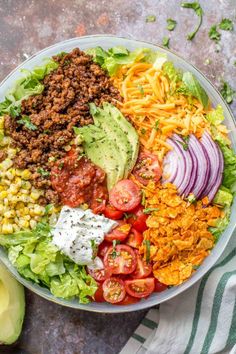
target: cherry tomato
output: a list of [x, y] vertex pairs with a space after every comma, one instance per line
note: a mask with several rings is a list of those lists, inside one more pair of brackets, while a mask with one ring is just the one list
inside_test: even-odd
[[127, 220], [129, 221], [127, 222], [131, 223], [134, 228], [138, 231], [142, 233], [143, 232], [148, 228], [146, 224], [146, 221], [148, 217], [149, 216], [143, 213], [143, 207], [141, 206], [139, 206], [132, 211], [133, 216]]
[[125, 240], [127, 237], [130, 231], [131, 227], [131, 225], [122, 220], [121, 220], [117, 223], [119, 223], [119, 226], [118, 226], [114, 229], [108, 234], [105, 235], [105, 240], [111, 242], [112, 242], [115, 240], [117, 240], [121, 242]]
[[140, 153], [136, 164], [134, 168], [133, 172], [138, 181], [144, 185], [147, 185], [150, 180], [153, 180], [157, 182], [161, 177], [162, 172], [159, 164], [157, 156], [147, 151], [146, 152], [142, 152]]
[[123, 212], [114, 208], [112, 205], [108, 205], [105, 207], [104, 214], [107, 218], [109, 218], [114, 220], [118, 220], [122, 218], [123, 214]]
[[96, 201], [94, 202], [93, 207], [92, 209], [95, 214], [97, 214], [104, 213], [106, 206], [106, 200], [101, 200], [103, 201], [98, 201], [100, 202]]
[[102, 286], [103, 290], [103, 295], [105, 300], [110, 303], [117, 303], [121, 301], [125, 298], [126, 293], [124, 283], [122, 280], [117, 278], [112, 277], [104, 281]]
[[135, 269], [137, 264], [137, 257], [135, 253], [132, 248], [126, 245], [120, 244], [122, 245], [116, 245], [115, 247], [111, 246], [107, 251], [107, 252], [104, 257], [104, 263], [105, 267], [109, 269], [114, 274], [128, 274], [132, 273]]
[[137, 256], [137, 265], [136, 270], [132, 274], [132, 278], [139, 279], [148, 277], [152, 272], [152, 268], [151, 264], [146, 263], [141, 257], [142, 256]]
[[126, 280], [125, 283], [125, 288], [128, 294], [134, 297], [141, 298], [146, 297], [152, 293], [154, 291], [155, 287], [155, 279], [150, 277], [151, 278], [140, 279]]
[[131, 228], [131, 230], [126, 242], [126, 244], [127, 244], [132, 247], [135, 248], [139, 248], [141, 245], [143, 241], [143, 238], [142, 234], [135, 229], [133, 228]]
[[111, 245], [109, 242], [105, 241], [104, 241], [99, 245], [98, 250], [98, 256], [100, 257], [104, 257], [108, 249]]
[[103, 291], [102, 284], [99, 284], [97, 289], [94, 295], [94, 300], [97, 302], [105, 302], [105, 300], [103, 296]]
[[128, 305], [136, 303], [140, 301], [140, 299], [133, 297], [128, 294], [126, 294], [125, 298], [120, 302], [115, 305]]
[[110, 270], [105, 268], [99, 269], [92, 269], [87, 267], [87, 270], [90, 275], [98, 282], [102, 282], [109, 278], [112, 274]]
[[135, 208], [141, 201], [141, 195], [140, 190], [136, 184], [132, 181], [127, 179], [119, 181], [115, 186], [114, 186], [110, 192], [109, 199], [111, 204], [117, 209], [123, 211], [129, 211]]
[[164, 284], [160, 282], [156, 279], [155, 280], [155, 290], [153, 291], [157, 292], [161, 292], [167, 289], [167, 285]]

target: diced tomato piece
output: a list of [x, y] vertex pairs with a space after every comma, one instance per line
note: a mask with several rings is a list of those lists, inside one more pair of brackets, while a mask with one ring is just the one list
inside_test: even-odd
[[155, 290], [153, 291], [157, 292], [161, 292], [167, 289], [167, 285], [164, 284], [160, 282], [156, 279], [155, 280]]
[[98, 282], [102, 282], [109, 278], [112, 274], [110, 270], [105, 268], [106, 267], [99, 269], [92, 269], [88, 267], [87, 266], [87, 270], [90, 275]]
[[107, 269], [111, 270], [112, 274], [129, 274], [133, 272], [136, 268], [137, 262], [137, 257], [133, 249], [130, 247], [126, 245], [120, 244], [121, 245], [111, 246], [107, 251], [107, 252], [104, 257], [104, 264]]
[[148, 184], [150, 180], [158, 182], [161, 177], [162, 173], [157, 156], [147, 151], [140, 153], [136, 164], [134, 168], [133, 172], [138, 181], [144, 185]]
[[142, 206], [138, 206], [138, 207], [131, 211], [131, 212], [133, 215], [127, 221], [132, 224], [133, 227], [138, 231], [142, 233], [143, 232], [148, 228], [146, 224], [146, 221], [148, 217], [148, 215], [143, 213], [143, 208]]
[[141, 200], [141, 195], [140, 190], [136, 184], [132, 181], [127, 179], [126, 180], [122, 180], [117, 183], [112, 189], [110, 192], [109, 197], [110, 203], [117, 209], [121, 211], [129, 211], [133, 209], [138, 205], [140, 204]]
[[126, 293], [124, 283], [122, 280], [117, 278], [112, 277], [104, 281], [102, 286], [103, 290], [103, 296], [106, 301], [110, 303], [117, 303], [121, 301], [125, 298]]
[[135, 229], [133, 228], [131, 228], [131, 230], [126, 242], [128, 245], [134, 248], [139, 248], [141, 245], [143, 241], [143, 235]]
[[138, 256], [137, 257], [137, 265], [136, 269], [132, 274], [132, 278], [139, 279], [148, 277], [152, 272], [152, 268], [151, 264], [146, 263], [145, 260], [142, 259], [140, 255]]
[[122, 218], [123, 214], [123, 212], [119, 210], [118, 210], [111, 205], [109, 203], [105, 208], [104, 213], [105, 217], [110, 218], [108, 219], [118, 220]]
[[147, 278], [143, 279], [125, 280], [125, 288], [128, 294], [134, 297], [141, 298], [147, 297], [149, 295], [154, 291], [155, 287], [155, 279], [153, 278]]
[[118, 221], [119, 224], [120, 225], [115, 228], [108, 234], [105, 235], [105, 240], [111, 242], [112, 242], [115, 240], [117, 240], [121, 242], [125, 240], [127, 237], [130, 231], [131, 227], [131, 225], [126, 222], [122, 220]]
[[104, 241], [99, 245], [98, 250], [98, 256], [103, 258], [105, 255], [108, 249], [108, 247], [109, 249], [111, 245], [110, 242]]
[[105, 302], [105, 300], [103, 296], [103, 291], [102, 284], [99, 284], [97, 289], [94, 295], [94, 300], [97, 302]]

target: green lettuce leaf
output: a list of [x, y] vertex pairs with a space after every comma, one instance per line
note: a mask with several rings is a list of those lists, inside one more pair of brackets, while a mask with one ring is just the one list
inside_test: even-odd
[[36, 230], [30, 231], [20, 232], [8, 235], [0, 235], [0, 245], [7, 249], [9, 259], [23, 277], [49, 289], [55, 296], [67, 299], [75, 297], [82, 303], [88, 303], [96, 291], [97, 285], [93, 278], [87, 274], [85, 268], [76, 264], [67, 257], [61, 253], [59, 249], [51, 242], [50, 229], [48, 224], [42, 222], [37, 225]]
[[169, 61], [166, 61], [163, 66], [163, 70], [165, 74], [170, 80], [171, 82], [175, 82], [181, 81], [182, 77], [182, 73], [181, 70], [175, 68], [173, 63]]
[[218, 219], [217, 225], [214, 227], [210, 227], [209, 229], [211, 233], [212, 233], [215, 238], [216, 242], [217, 241], [227, 227], [229, 223], [230, 219], [230, 213], [229, 213], [223, 218]]
[[28, 97], [42, 93], [44, 87], [41, 81], [45, 76], [58, 67], [57, 63], [50, 59], [42, 66], [36, 67], [31, 71], [24, 69], [20, 71], [24, 74], [21, 78], [17, 80], [13, 88], [7, 92], [6, 96], [4, 101], [0, 103], [0, 115], [8, 114], [10, 113], [14, 118], [18, 112], [19, 114], [19, 108], [22, 100], [27, 99]]
[[161, 68], [164, 63], [167, 59], [166, 54], [162, 53], [156, 52], [148, 48], [139, 48], [133, 51], [134, 52], [129, 52], [125, 47], [121, 46], [117, 46], [109, 49], [106, 51], [100, 47], [92, 48], [85, 52], [93, 57], [93, 61], [99, 64], [103, 69], [107, 71], [110, 76], [115, 75], [119, 68], [123, 65], [131, 64], [135, 62], [144, 62], [153, 63], [156, 68]]
[[230, 207], [232, 203], [233, 199], [233, 196], [229, 189], [228, 189], [223, 186], [221, 186], [214, 198], [213, 202], [216, 204], [220, 205], [224, 207]]
[[224, 159], [224, 165], [223, 180], [222, 184], [232, 192], [236, 192], [236, 155], [232, 149], [227, 145], [218, 140]]
[[206, 119], [212, 124], [216, 126], [222, 123], [224, 119], [224, 114], [223, 109], [221, 105], [217, 105], [216, 109], [215, 109], [206, 115]]
[[182, 80], [191, 95], [196, 98], [201, 102], [204, 107], [207, 107], [209, 102], [209, 100], [208, 96], [206, 92], [195, 77], [191, 72], [184, 72]]

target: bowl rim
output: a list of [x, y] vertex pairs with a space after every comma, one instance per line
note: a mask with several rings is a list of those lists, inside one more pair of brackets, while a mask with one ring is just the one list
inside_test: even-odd
[[[235, 224], [231, 226], [230, 234], [221, 248], [217, 253], [217, 257], [213, 258], [213, 257], [204, 271], [200, 272], [200, 268], [195, 274], [195, 278], [192, 283], [190, 278], [179, 286], [174, 287], [175, 291], [168, 289], [169, 293], [164, 299], [155, 301], [155, 298], [148, 298], [152, 301], [144, 300], [132, 305], [115, 306], [104, 302], [105, 306], [96, 306], [96, 302], [84, 305], [79, 303], [78, 300], [65, 300], [60, 298], [56, 298], [49, 290], [30, 281], [20, 276], [20, 275], [10, 262], [2, 247], [0, 247], [0, 259], [17, 280], [30, 290], [40, 296], [50, 301], [60, 305], [75, 309], [99, 313], [123, 313], [143, 310], [162, 303], [169, 300], [183, 292], [189, 288], [202, 278], [213, 266], [219, 259], [227, 245], [233, 233], [236, 229], [236, 220]], [[110, 34], [96, 34], [94, 35], [90, 35], [72, 38], [55, 43], [35, 53], [21, 63], [8, 74], [0, 83], [0, 91], [3, 86], [13, 74], [18, 72], [23, 67], [33, 59], [42, 54], [61, 45], [65, 45], [71, 42], [78, 41], [75, 47], [80, 45], [79, 42], [87, 39], [90, 40], [97, 38], [102, 40], [109, 39], [119, 40], [129, 42], [135, 44], [136, 46], [147, 45], [150, 47], [154, 47], [158, 50], [160, 50], [168, 55], [169, 54], [178, 58], [181, 62], [186, 64], [195, 70], [203, 81], [209, 85], [213, 91], [217, 94], [217, 98], [221, 100], [220, 104], [223, 105], [224, 110], [230, 118], [236, 131], [236, 122], [232, 111], [226, 103], [218, 90], [204, 74], [194, 65], [180, 55], [176, 51], [168, 49], [148, 41], [138, 40], [131, 38], [127, 38], [124, 36], [118, 36]], [[228, 230], [229, 226], [225, 229]]]

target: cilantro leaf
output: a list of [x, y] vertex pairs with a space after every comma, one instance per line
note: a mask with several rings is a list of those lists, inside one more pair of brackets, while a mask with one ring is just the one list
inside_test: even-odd
[[20, 118], [22, 119], [17, 120], [17, 123], [24, 125], [27, 129], [32, 130], [32, 131], [37, 130], [37, 126], [32, 123], [30, 119], [31, 118], [25, 115], [24, 115]]
[[221, 38], [221, 34], [218, 32], [217, 27], [218, 26], [215, 25], [211, 26], [211, 27], [208, 34], [210, 39], [215, 41], [217, 43], [219, 42]]
[[199, 22], [197, 26], [194, 31], [188, 34], [187, 37], [188, 40], [192, 40], [195, 36], [199, 30], [202, 23], [203, 15], [204, 14], [202, 9], [201, 6], [198, 1], [194, 2], [185, 2], [181, 3], [181, 7], [186, 8], [188, 8], [194, 10], [196, 14], [199, 18]]
[[169, 44], [170, 38], [166, 37], [163, 37], [162, 41], [162, 45], [167, 48], [169, 48]]
[[42, 177], [46, 177], [50, 176], [50, 172], [46, 170], [45, 170], [42, 168], [38, 168], [37, 171], [40, 175], [41, 174]]
[[233, 27], [234, 28], [232, 20], [225, 18], [224, 20], [223, 18], [219, 25], [219, 28], [222, 30], [229, 31], [233, 31]]
[[224, 81], [222, 86], [220, 90], [221, 94], [228, 104], [231, 104], [232, 103], [235, 96], [236, 96], [236, 92], [234, 90], [228, 83]]
[[153, 207], [151, 208], [147, 208], [143, 209], [143, 213], [146, 214], [150, 214], [152, 212], [157, 211], [160, 209], [158, 208]]
[[146, 18], [146, 23], [149, 23], [157, 21], [156, 20], [156, 16], [154, 15], [148, 15]]
[[174, 20], [170, 18], [168, 18], [167, 21], [167, 30], [172, 31], [174, 30], [177, 24], [178, 23]]

